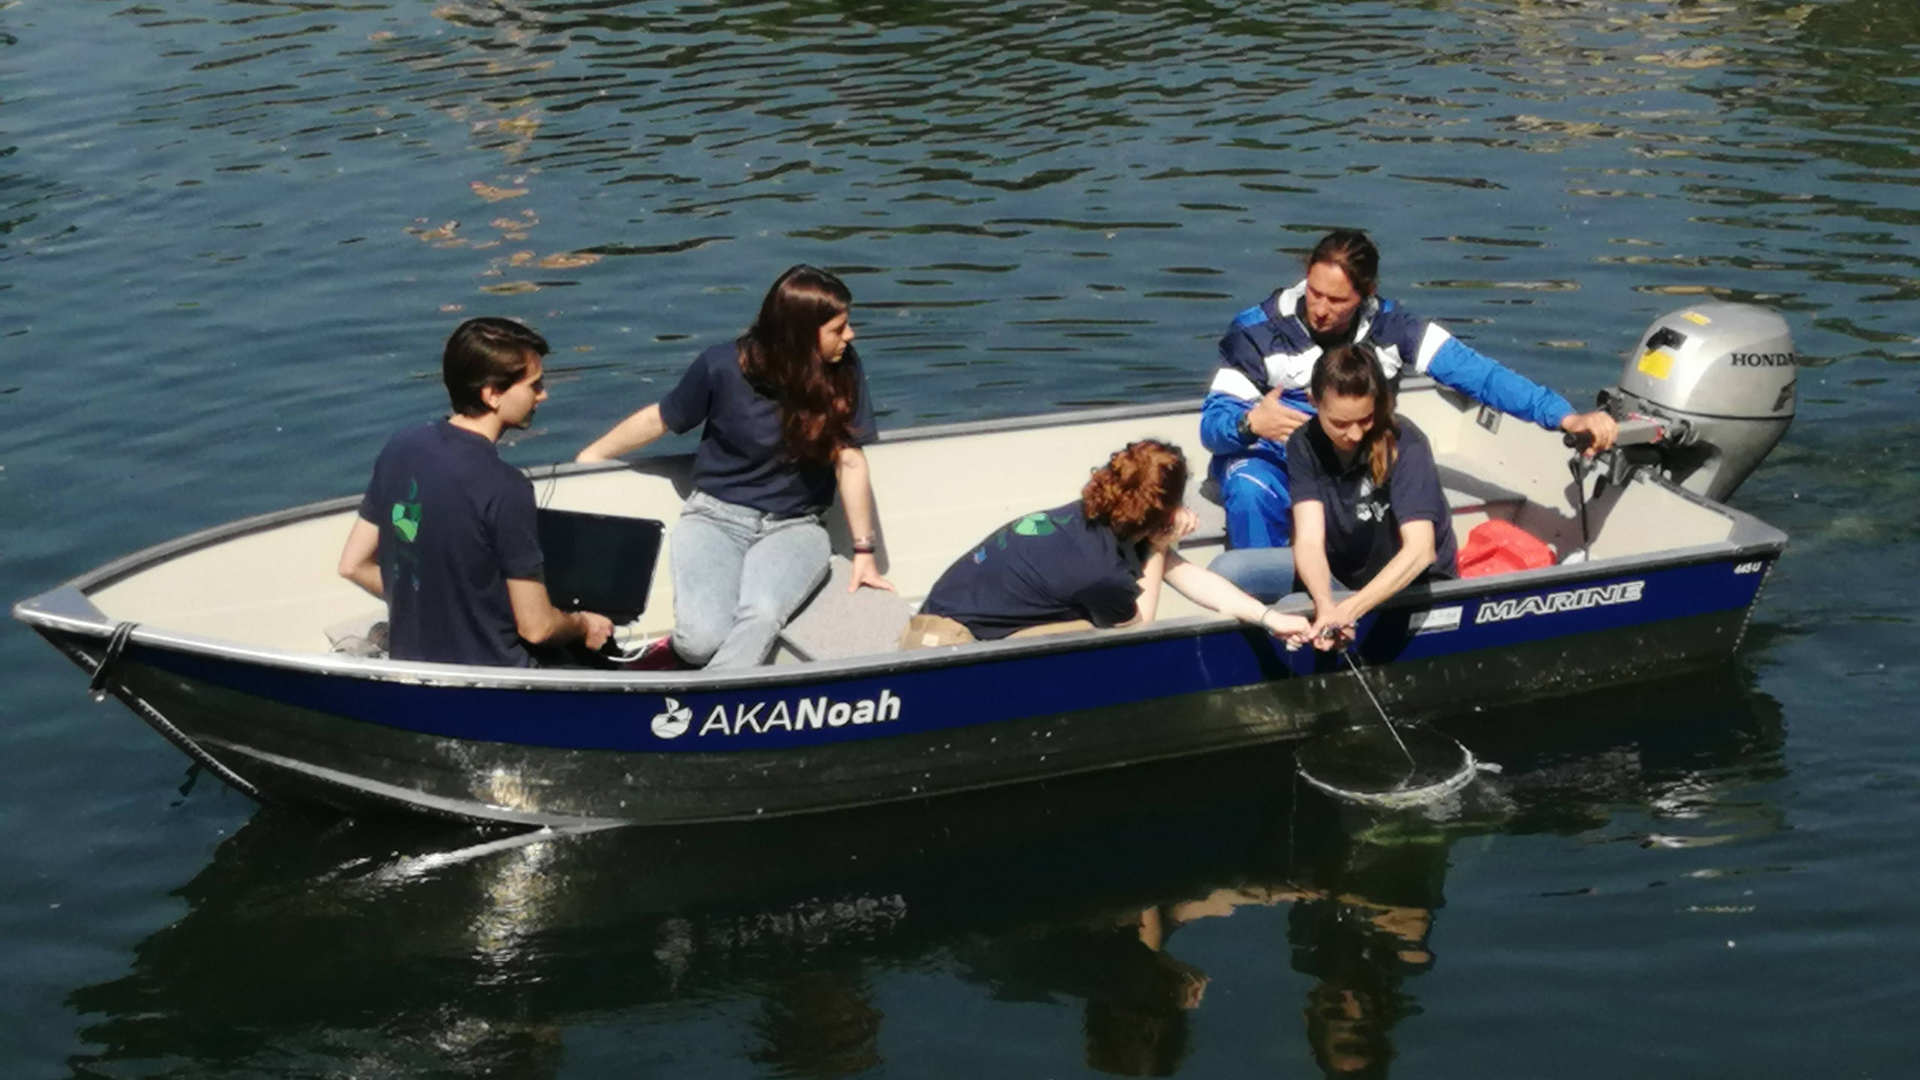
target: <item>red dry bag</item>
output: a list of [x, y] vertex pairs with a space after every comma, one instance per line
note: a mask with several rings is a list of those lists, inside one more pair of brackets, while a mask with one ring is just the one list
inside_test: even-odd
[[1472, 529], [1458, 556], [1459, 577], [1468, 578], [1540, 568], [1553, 565], [1556, 561], [1553, 548], [1509, 521], [1491, 518]]

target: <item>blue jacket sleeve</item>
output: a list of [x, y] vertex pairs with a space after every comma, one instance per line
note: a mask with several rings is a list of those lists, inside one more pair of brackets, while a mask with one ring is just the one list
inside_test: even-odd
[[1444, 335], [1424, 371], [1437, 381], [1501, 412], [1520, 417], [1549, 430], [1557, 429], [1562, 420], [1574, 411], [1568, 401], [1559, 394], [1516, 373], [1478, 352], [1430, 324], [1429, 332]]
[[1242, 438], [1237, 430], [1240, 419], [1269, 389], [1261, 352], [1241, 321], [1260, 314], [1257, 307], [1244, 312], [1218, 341], [1220, 363], [1202, 408], [1201, 433], [1203, 447], [1217, 455], [1240, 453], [1249, 448], [1249, 441]]
[[1239, 420], [1250, 410], [1252, 403], [1223, 392], [1215, 391], [1209, 393], [1203, 402], [1200, 427], [1202, 444], [1210, 452], [1217, 455], [1235, 454], [1245, 451], [1249, 443], [1241, 438], [1238, 429]]

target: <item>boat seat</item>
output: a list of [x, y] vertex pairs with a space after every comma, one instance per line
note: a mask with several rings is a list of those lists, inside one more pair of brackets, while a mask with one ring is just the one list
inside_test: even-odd
[[[1492, 508], [1514, 508], [1528, 501], [1526, 496], [1516, 491], [1450, 467], [1440, 466], [1438, 470], [1444, 494], [1451, 510], [1456, 516], [1487, 512]], [[1219, 486], [1204, 472], [1190, 480], [1186, 506], [1195, 512], [1200, 522], [1199, 528], [1181, 543], [1182, 549], [1223, 542], [1225, 534], [1225, 513]]]
[[1220, 499], [1219, 490], [1203, 468], [1190, 474], [1185, 504], [1198, 517], [1199, 525], [1195, 532], [1184, 539], [1180, 545], [1182, 549], [1224, 543], [1226, 531], [1226, 514]]
[[781, 632], [780, 643], [800, 661], [836, 659], [894, 651], [913, 613], [912, 605], [896, 593], [885, 590], [865, 588], [851, 594], [847, 590], [852, 564], [839, 554], [831, 558], [829, 576], [821, 588]]
[[1525, 503], [1528, 498], [1521, 493], [1484, 479], [1447, 466], [1439, 466], [1438, 472], [1450, 509], [1456, 516], [1477, 511], [1486, 511], [1489, 507], [1512, 506]]

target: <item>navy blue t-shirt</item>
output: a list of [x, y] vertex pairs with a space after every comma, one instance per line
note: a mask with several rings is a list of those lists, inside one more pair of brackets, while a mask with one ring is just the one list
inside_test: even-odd
[[404, 429], [389, 440], [378, 458], [358, 515], [380, 529], [378, 556], [389, 613], [390, 655], [397, 659], [481, 665], [530, 666], [530, 656], [518, 636], [506, 579], [541, 579], [544, 563], [538, 537], [536, 506], [531, 481], [500, 458], [491, 440], [443, 421]]
[[1301, 425], [1287, 441], [1289, 484], [1293, 502], [1320, 501], [1325, 514], [1327, 555], [1333, 578], [1354, 591], [1364, 587], [1400, 550], [1400, 523], [1423, 519], [1434, 523], [1436, 559], [1426, 576], [1450, 578], [1457, 575], [1456, 544], [1451, 525], [1451, 517], [1429, 442], [1413, 422], [1399, 417], [1398, 453], [1383, 487], [1374, 487], [1368, 455], [1356, 452], [1353, 462], [1343, 468], [1333, 445], [1317, 420]]
[[1000, 639], [1022, 628], [1048, 623], [1085, 619], [1102, 628], [1132, 620], [1136, 613], [1143, 563], [1151, 553], [1147, 543], [1123, 544], [1108, 526], [1088, 522], [1078, 501], [1057, 508], [1027, 515], [1002, 527], [953, 565], [937, 580], [921, 610], [925, 614], [941, 615], [961, 622], [980, 640]]
[[[756, 390], [741, 371], [736, 343], [715, 345], [700, 354], [676, 386], [659, 401], [663, 422], [676, 434], [705, 423], [694, 461], [693, 483], [697, 489], [725, 502], [780, 516], [818, 513], [832, 504], [837, 476], [832, 461], [800, 464], [789, 455], [781, 436], [778, 405], [774, 399]], [[875, 425], [866, 381], [856, 351], [849, 345], [839, 363], [851, 366], [858, 391], [851, 431], [854, 445], [863, 445], [874, 439]]]

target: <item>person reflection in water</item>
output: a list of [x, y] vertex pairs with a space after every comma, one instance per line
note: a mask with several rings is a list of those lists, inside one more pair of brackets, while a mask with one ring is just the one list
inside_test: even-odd
[[1431, 969], [1435, 960], [1428, 943], [1434, 912], [1441, 905], [1448, 846], [1429, 837], [1348, 836], [1341, 832], [1336, 847], [1309, 861], [1287, 919], [1293, 969], [1318, 979], [1306, 995], [1305, 1034], [1314, 1059], [1326, 1076], [1340, 1079], [1384, 1077], [1395, 1054], [1390, 1036], [1393, 1025], [1419, 1011], [1416, 1000], [1400, 988], [1406, 979]]
[[1104, 991], [1088, 995], [1084, 1012], [1085, 1059], [1088, 1066], [1106, 1074], [1124, 1076], [1172, 1076], [1187, 1052], [1189, 1037], [1187, 1013], [1201, 1005], [1210, 976], [1164, 951], [1166, 936], [1181, 923], [1179, 918], [1156, 905], [1119, 924], [1146, 952], [1129, 943], [1119, 947], [1116, 959], [1132, 961], [1118, 965]]
[[1433, 957], [1424, 945], [1432, 916], [1425, 909], [1378, 904], [1360, 896], [1346, 895], [1299, 902], [1290, 914], [1290, 937], [1295, 941], [1294, 968], [1320, 977], [1308, 992], [1305, 1022], [1308, 1045], [1319, 1067], [1329, 1077], [1384, 1077], [1394, 1053], [1388, 1033], [1394, 1024], [1419, 1010], [1412, 997], [1398, 989], [1404, 977], [1430, 968]]
[[882, 1064], [877, 1042], [883, 1014], [870, 1002], [870, 989], [856, 964], [820, 968], [784, 977], [763, 997], [761, 1015], [754, 1025], [761, 1046], [751, 1054], [753, 1061], [774, 1067], [779, 1075], [814, 1078], [853, 1076]]
[[986, 984], [995, 1000], [1053, 1002], [1069, 997], [1083, 1000], [1082, 1033], [1085, 1062], [1095, 1071], [1118, 1076], [1172, 1076], [1179, 1067], [1189, 1048], [1188, 1013], [1202, 1003], [1210, 976], [1165, 951], [1165, 938], [1180, 921], [1170, 910], [1155, 906], [1024, 927], [1006, 934], [983, 935], [953, 950], [971, 977]]
[[1177, 1071], [1188, 1048], [1188, 1013], [1202, 1005], [1210, 976], [1165, 952], [1167, 941], [1178, 928], [1201, 919], [1229, 916], [1242, 907], [1290, 904], [1287, 917], [1293, 969], [1317, 979], [1306, 995], [1305, 1032], [1311, 1054], [1325, 1076], [1339, 1079], [1385, 1077], [1394, 1055], [1390, 1034], [1395, 1023], [1419, 1011], [1414, 998], [1400, 989], [1404, 979], [1430, 969], [1435, 960], [1427, 943], [1446, 868], [1446, 844], [1417, 841], [1386, 844], [1341, 837], [1339, 846], [1280, 884], [1249, 884], [1215, 889], [1203, 897], [1150, 907], [1121, 923], [1138, 944], [1151, 951], [1150, 978], [1108, 978], [1103, 989], [1086, 995], [1086, 1060], [1090, 1067], [1115, 1076], [1171, 1076]]

